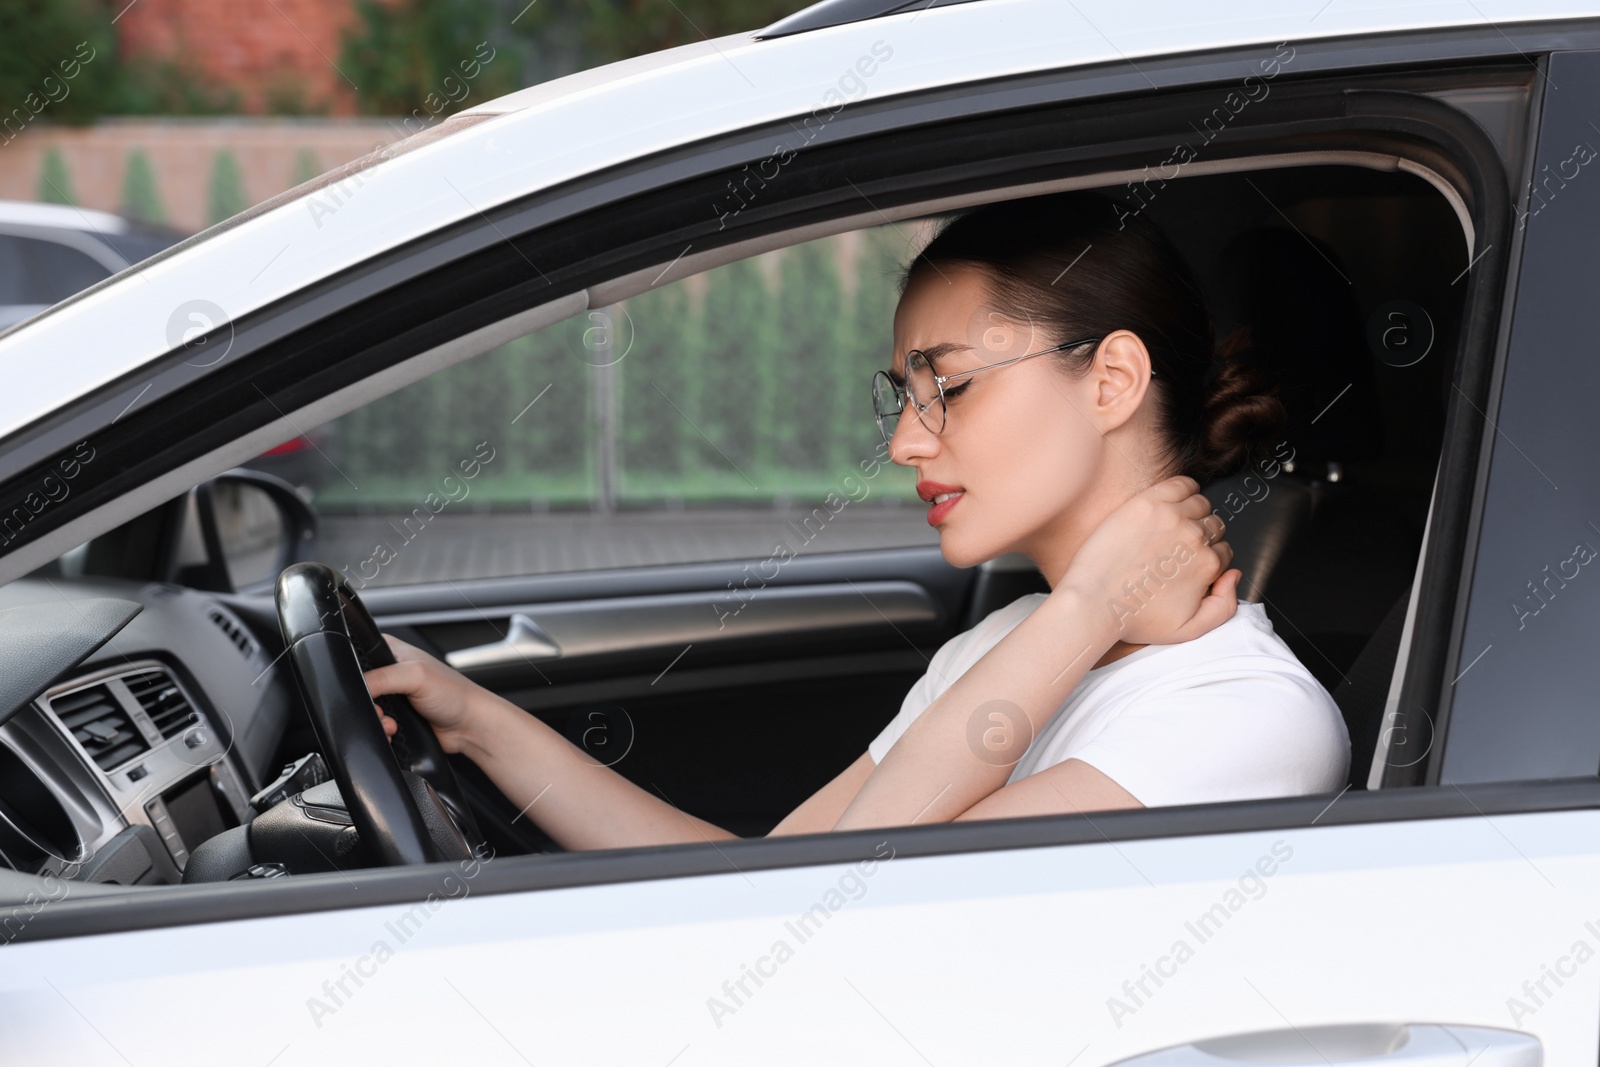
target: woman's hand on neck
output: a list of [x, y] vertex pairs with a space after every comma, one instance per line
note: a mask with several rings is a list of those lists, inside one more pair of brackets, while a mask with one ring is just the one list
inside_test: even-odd
[[1083, 603], [1102, 606], [1115, 623], [1117, 638], [1096, 665], [1109, 663], [1145, 644], [1171, 644], [1193, 639], [1228, 620], [1237, 609], [1237, 585], [1242, 573], [1231, 569], [1233, 552], [1222, 536], [1226, 529], [1192, 479], [1182, 476], [1163, 480], [1114, 507], [1078, 545], [1060, 578], [1052, 583], [1052, 597], [1067, 592]]

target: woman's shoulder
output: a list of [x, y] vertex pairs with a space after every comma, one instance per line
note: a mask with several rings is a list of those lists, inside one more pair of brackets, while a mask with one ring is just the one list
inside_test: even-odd
[[1294, 652], [1277, 633], [1264, 604], [1241, 602], [1235, 616], [1233, 630], [1227, 637], [1227, 644], [1223, 651], [1224, 657], [1231, 658], [1245, 666], [1292, 676], [1303, 684], [1318, 702], [1330, 707], [1335, 707], [1332, 697]]
[[1309, 671], [1278, 635], [1264, 605], [1240, 600], [1233, 616], [1222, 624], [1194, 639], [1178, 644], [1145, 646], [1152, 659], [1160, 657], [1163, 670], [1171, 671], [1183, 661], [1199, 668], [1251, 667], [1262, 670], [1284, 670], [1312, 677]]
[[1349, 768], [1350, 742], [1340, 709], [1329, 693], [1275, 633], [1262, 605], [1242, 601], [1232, 619], [1185, 644], [1147, 646], [1120, 662], [1141, 658], [1113, 676], [1110, 663], [1093, 696], [1093, 707], [1081, 708], [1072, 735], [1065, 733], [1050, 754], [1056, 759], [1082, 758], [1098, 767], [1147, 805], [1196, 802], [1319, 792], [1339, 787]]
[[1241, 601], [1233, 617], [1202, 636], [1181, 644], [1149, 645], [1091, 674], [1124, 666], [1114, 689], [1143, 698], [1202, 687], [1213, 693], [1272, 693], [1266, 704], [1278, 717], [1306, 716], [1342, 724], [1342, 716], [1331, 694], [1277, 634], [1263, 604]]

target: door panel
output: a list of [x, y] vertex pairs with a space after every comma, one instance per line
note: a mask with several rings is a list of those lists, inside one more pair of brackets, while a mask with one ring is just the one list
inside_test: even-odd
[[925, 588], [907, 581], [863, 581], [737, 591], [721, 590], [497, 607], [492, 614], [477, 606], [448, 612], [391, 615], [380, 620], [388, 627], [408, 627], [445, 652], [446, 661], [475, 680], [561, 664], [564, 673], [578, 674], [620, 661], [645, 667], [645, 655], [690, 646], [723, 649], [766, 649], [771, 655], [798, 642], [843, 642], [860, 633], [907, 628], [924, 634], [943, 621], [941, 609]]
[[[1109, 836], [1086, 844], [942, 855], [909, 855], [932, 829], [885, 830], [859, 863], [742, 871], [739, 842], [722, 847], [725, 874], [489, 895], [495, 866], [565, 862], [553, 857], [503, 858], [441, 874], [436, 901], [11, 945], [0, 983], [6, 1061], [213, 1063], [224, 1047], [229, 1061], [292, 1064], [411, 1062], [646, 1064], [1064, 1064], [1098, 1067], [1175, 1046], [1267, 1030], [1296, 1029], [1313, 1044], [1297, 1062], [1341, 1062], [1338, 1044], [1317, 1028], [1404, 1024], [1523, 1031], [1553, 1064], [1594, 1063], [1600, 990], [1600, 920], [1591, 905], [1600, 886], [1600, 812], [1591, 809], [1388, 822], [1299, 825], [1253, 832], [1116, 840], [1154, 812], [1108, 813], [1095, 821]], [[1361, 812], [1379, 797], [1341, 799]]]
[[[977, 570], [955, 568], [945, 562], [937, 545], [907, 548], [800, 556], [764, 572], [757, 560], [626, 568], [578, 573], [420, 584], [361, 590], [362, 598], [380, 623], [408, 629], [433, 643], [444, 653], [504, 637], [511, 613], [525, 612], [558, 641], [577, 642], [583, 655], [626, 653], [631, 648], [672, 648], [675, 641], [652, 632], [659, 627], [697, 627], [690, 636], [771, 651], [791, 648], [795, 636], [854, 625], [893, 633], [897, 626], [919, 643], [932, 640], [935, 646], [964, 626], [960, 622]], [[662, 614], [645, 626], [634, 626], [640, 606]], [[612, 626], [596, 625], [595, 620], [613, 608], [618, 618]], [[859, 648], [853, 637], [830, 640], [837, 647]], [[624, 620], [633, 638], [613, 640]], [[826, 621], [814, 615], [825, 603], [830, 614]], [[838, 594], [852, 588], [862, 603]], [[876, 589], [873, 583], [889, 583], [893, 588]]]
[[[934, 546], [793, 558], [775, 572], [744, 561], [370, 589], [361, 593], [384, 630], [442, 657], [488, 648], [500, 664], [466, 668], [463, 673], [532, 713], [632, 781], [694, 814], [741, 835], [760, 836], [857, 757], [894, 714], [938, 645], [964, 627], [974, 579], [986, 571], [951, 567]], [[469, 762], [456, 759], [458, 775], [497, 828], [499, 846], [541, 848], [549, 844]], [[503, 649], [514, 616], [522, 616], [523, 646]]]

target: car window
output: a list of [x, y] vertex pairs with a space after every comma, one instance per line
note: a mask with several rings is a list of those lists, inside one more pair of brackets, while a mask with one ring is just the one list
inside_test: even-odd
[[[1593, 402], [1600, 393], [1600, 367], [1590, 353], [1595, 284], [1585, 266], [1600, 228], [1600, 188], [1567, 178], [1556, 197], [1532, 182], [1523, 188], [1515, 224], [1524, 240], [1499, 407], [1472, 413], [1485, 420], [1492, 447], [1469, 604], [1450, 683], [1449, 732], [1441, 776], [1446, 783], [1594, 775], [1600, 762], [1600, 718], [1595, 715], [1600, 662], [1593, 653], [1600, 628], [1600, 469], [1593, 460], [1598, 442]], [[1594, 156], [1588, 112], [1575, 101], [1548, 94], [1532, 174], [1577, 174]], [[1600, 84], [1600, 54], [1585, 52], [1552, 56], [1551, 78], [1565, 84]]]
[[53, 241], [0, 233], [0, 304], [52, 305], [108, 276], [111, 272], [85, 253]]
[[276, 458], [280, 472], [310, 491], [323, 520], [319, 556], [360, 582], [381, 585], [938, 543], [916, 500], [910, 471], [890, 465], [870, 405], [870, 375], [889, 361], [899, 268], [917, 234], [914, 226], [855, 231], [744, 260], [659, 287], [611, 307], [597, 308], [419, 381], [307, 434], [315, 446]]

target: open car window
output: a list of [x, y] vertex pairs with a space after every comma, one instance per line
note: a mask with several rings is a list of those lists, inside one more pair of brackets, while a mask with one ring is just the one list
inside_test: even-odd
[[884, 226], [812, 241], [700, 273], [564, 320], [387, 395], [310, 433], [317, 446], [284, 458], [263, 457], [311, 493], [321, 519], [319, 556], [359, 587], [677, 564], [936, 544], [908, 470], [889, 463], [868, 401], [871, 374], [889, 363], [899, 270], [926, 227]]
[[[946, 606], [897, 608], [863, 593], [856, 608], [880, 629], [869, 645], [923, 666], [886, 661], [867, 685], [827, 676], [772, 711], [797, 717], [832, 687], [858, 690], [815, 725], [838, 731], [833, 743], [782, 748], [793, 765], [761, 791], [693, 741], [754, 696], [711, 680], [711, 665], [752, 659], [772, 670], [828, 636], [811, 622], [782, 623], [769, 646], [748, 644], [762, 599], [861, 595], [848, 576], [819, 582], [789, 564], [868, 550], [931, 550], [936, 544], [906, 470], [888, 462], [866, 398], [871, 372], [886, 365], [899, 272], [943, 216], [931, 215], [792, 244], [661, 284], [514, 339], [376, 399], [250, 462], [295, 484], [320, 516], [314, 553], [372, 601], [380, 623], [500, 691], [643, 786], [654, 783], [698, 814], [758, 836], [843, 768], [892, 716], [940, 643], [1022, 596], [1048, 588], [1029, 565], [983, 574]], [[1165, 186], [1144, 206], [1190, 260], [1222, 333], [1244, 325], [1290, 416], [1282, 436], [1255, 465], [1206, 487], [1246, 573], [1240, 599], [1262, 607], [1278, 636], [1340, 705], [1352, 743], [1349, 784], [1364, 789], [1376, 760], [1416, 765], [1419, 747], [1382, 753], [1391, 680], [1403, 662], [1399, 626], [1411, 602], [1441, 450], [1447, 392], [1460, 342], [1463, 290], [1450, 286], [1468, 258], [1455, 206], [1420, 177], [1326, 164], [1192, 178]], [[647, 599], [608, 609], [596, 598], [645, 589], [598, 575], [725, 563], [659, 633], [625, 621], [629, 612], [658, 609]], [[594, 700], [593, 682], [620, 669], [642, 672], [611, 699]], [[563, 594], [507, 582], [570, 575]], [[298, 758], [303, 730], [275, 750], [273, 766]], [[197, 534], [191, 515], [180, 560], [193, 561]], [[518, 812], [494, 800], [495, 816], [515, 823]], [[676, 693], [656, 688], [670, 670]]]

